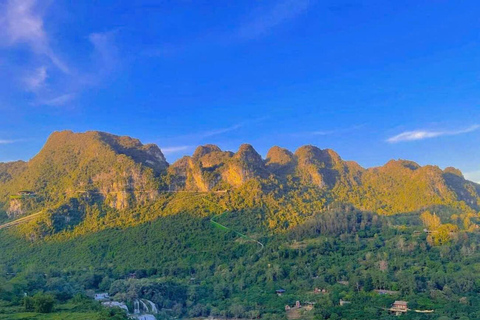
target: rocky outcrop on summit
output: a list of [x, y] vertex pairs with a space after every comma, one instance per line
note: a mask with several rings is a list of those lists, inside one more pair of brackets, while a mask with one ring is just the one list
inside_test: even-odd
[[123, 209], [134, 203], [143, 203], [148, 200], [154, 199], [158, 192], [160, 183], [157, 177], [169, 167], [160, 149], [155, 145], [142, 145], [139, 140], [128, 137], [121, 137], [106, 133], [93, 131], [84, 133], [74, 133], [70, 131], [54, 132], [48, 139], [42, 150], [15, 174], [11, 174], [7, 171], [0, 171], [0, 175], [5, 182], [0, 186], [0, 201], [4, 207], [9, 206], [9, 196], [15, 194], [20, 190], [35, 190], [40, 197], [53, 203], [83, 194], [90, 194], [102, 197], [107, 204], [118, 209]]
[[278, 175], [282, 175], [293, 174], [297, 163], [296, 159], [293, 153], [286, 149], [276, 146], [274, 146], [268, 151], [265, 162], [267, 169], [271, 172]]
[[299, 175], [304, 183], [310, 183], [322, 187], [333, 188], [348, 168], [339, 156], [333, 150], [327, 149], [322, 150], [314, 146], [302, 146], [295, 153], [298, 162], [297, 171]]
[[237, 153], [227, 152], [223, 151], [216, 146], [210, 145], [202, 146], [197, 148], [192, 157], [184, 157], [173, 164], [169, 169], [169, 176], [170, 190], [208, 191], [213, 190], [225, 190], [234, 187], [240, 186], [248, 180], [256, 178], [266, 177], [267, 175], [262, 157], [254, 150], [252, 146], [244, 144], [240, 147]]
[[212, 145], [205, 145], [197, 148], [192, 157], [186, 156], [175, 162], [168, 170], [168, 174], [167, 179], [170, 191], [176, 191], [183, 190], [192, 191], [208, 191], [218, 189], [221, 181], [221, 173], [225, 165], [234, 155], [230, 152], [223, 152], [219, 147]]
[[222, 173], [222, 178], [229, 184], [235, 187], [241, 186], [247, 181], [251, 179], [261, 178], [265, 178], [268, 176], [263, 159], [250, 144], [243, 144], [227, 164], [225, 169]]

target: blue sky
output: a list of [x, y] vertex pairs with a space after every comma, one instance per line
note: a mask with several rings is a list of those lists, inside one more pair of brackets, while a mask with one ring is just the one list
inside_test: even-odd
[[214, 143], [225, 149], [236, 150], [241, 143], [250, 142], [263, 156], [273, 144], [294, 150], [305, 143], [335, 149], [344, 159], [355, 160], [365, 167], [381, 165], [393, 158], [411, 159], [422, 164], [459, 167], [471, 180], [480, 181], [480, 82], [479, 9], [477, 1], [317, 1], [313, 0], [217, 1], [75, 1], [7, 0], [0, 3], [0, 161], [28, 159], [36, 154], [52, 131], [70, 129], [75, 131], [98, 130], [136, 137], [146, 143], [153, 142], [160, 146], [170, 161], [191, 153], [198, 144]]

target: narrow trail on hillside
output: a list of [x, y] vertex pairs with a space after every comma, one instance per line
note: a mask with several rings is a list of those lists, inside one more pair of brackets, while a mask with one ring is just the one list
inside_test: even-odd
[[35, 213], [25, 217], [23, 217], [13, 221], [0, 225], [0, 230], [2, 229], [6, 229], [22, 224], [26, 223], [32, 220], [42, 213], [44, 211], [40, 211], [40, 212]]
[[254, 242], [260, 246], [261, 247], [260, 251], [264, 249], [264, 244], [259, 241], [244, 234], [238, 231], [232, 229], [226, 226], [219, 223], [220, 222], [215, 221], [215, 218], [220, 217], [228, 213], [228, 211], [227, 211], [217, 215], [213, 216], [210, 220], [213, 226], [214, 226], [222, 230], [232, 232], [236, 234], [242, 238], [252, 242]]
[[225, 231], [233, 232], [234, 233], [242, 238], [247, 240], [251, 242], [254, 242], [260, 246], [260, 250], [261, 252], [264, 248], [264, 244], [257, 240], [249, 236], [224, 225], [219, 223], [215, 219], [218, 217], [224, 216], [226, 214], [230, 211], [226, 206], [223, 207], [218, 204], [213, 202], [206, 199], [202, 199], [205, 201], [215, 205], [219, 207], [223, 210], [225, 210], [221, 213], [214, 216], [210, 218], [210, 221], [213, 226]]

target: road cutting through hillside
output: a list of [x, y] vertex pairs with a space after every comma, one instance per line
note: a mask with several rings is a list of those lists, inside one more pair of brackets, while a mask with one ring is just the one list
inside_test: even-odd
[[44, 211], [40, 211], [40, 212], [35, 213], [25, 217], [23, 217], [13, 221], [0, 225], [0, 230], [2, 229], [6, 229], [28, 222], [32, 220], [42, 213]]

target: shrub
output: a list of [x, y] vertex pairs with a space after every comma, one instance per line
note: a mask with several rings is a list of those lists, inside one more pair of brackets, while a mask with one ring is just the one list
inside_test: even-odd
[[40, 294], [36, 294], [33, 298], [34, 310], [35, 312], [44, 313], [50, 313], [54, 310], [53, 309], [55, 302], [55, 300], [52, 295], [38, 293]]
[[25, 311], [34, 311], [34, 299], [31, 297], [26, 296], [23, 300], [23, 304], [25, 309]]

